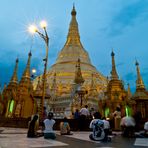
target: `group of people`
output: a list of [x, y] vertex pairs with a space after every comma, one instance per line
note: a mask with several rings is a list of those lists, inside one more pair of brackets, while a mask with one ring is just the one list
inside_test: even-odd
[[38, 115], [35, 115], [33, 116], [31, 121], [29, 121], [27, 136], [29, 138], [34, 138], [44, 136], [45, 139], [51, 138], [49, 139], [55, 139], [56, 137], [55, 132], [53, 130], [53, 125], [55, 124], [55, 120], [53, 118], [53, 113], [51, 112], [49, 112], [47, 118], [43, 121], [42, 126], [42, 132], [38, 133], [40, 132], [37, 132], [39, 128], [39, 119]]
[[91, 120], [89, 119], [93, 119], [93, 115], [95, 112], [94, 108], [92, 108], [89, 110], [88, 111], [88, 107], [86, 104], [84, 108], [83, 106], [80, 110], [80, 112], [77, 108], [74, 114], [72, 115], [74, 115], [73, 118], [77, 121], [76, 124], [77, 122], [76, 129], [76, 130], [80, 130], [81, 131], [86, 130], [87, 126], [86, 128], [87, 125], [86, 124], [88, 119]]
[[[53, 113], [51, 112], [49, 112], [47, 118], [43, 121], [42, 126], [42, 132], [38, 132], [39, 126], [39, 119], [38, 115], [34, 115], [31, 120], [32, 121], [29, 121], [27, 136], [29, 138], [35, 138], [39, 137], [44, 136], [45, 139], [55, 139], [56, 137], [56, 135], [53, 129], [54, 123], [55, 125], [55, 120], [53, 118]], [[92, 129], [93, 133], [89, 136], [91, 140], [102, 140], [106, 141], [108, 140], [107, 138], [109, 131], [110, 126], [108, 121], [103, 118], [101, 121], [101, 114], [99, 112], [95, 112], [94, 114], [94, 118], [91, 122], [89, 127]], [[70, 129], [70, 126], [68, 122], [68, 118], [67, 120], [66, 116], [60, 124], [60, 131], [61, 135], [69, 135], [73, 134]], [[85, 118], [84, 116], [83, 118]]]
[[92, 132], [89, 136], [89, 137], [91, 140], [100, 141], [108, 141], [112, 140], [108, 137], [110, 129], [110, 124], [108, 120], [107, 121], [105, 117], [101, 118], [101, 115], [98, 111], [97, 113], [93, 107], [89, 112], [88, 107], [86, 104], [85, 107], [81, 108], [79, 112], [77, 108], [76, 111], [74, 114], [74, 119], [77, 119], [79, 123], [79, 130], [85, 130], [86, 126], [85, 128], [87, 121], [85, 120], [89, 119], [90, 120], [91, 118], [91, 121], [89, 125], [89, 127], [92, 131]]
[[[55, 139], [56, 137], [56, 135], [53, 129], [54, 123], [55, 125], [55, 120], [53, 118], [53, 113], [51, 112], [49, 112], [47, 117], [44, 121], [43, 119], [42, 126], [40, 127], [42, 127], [41, 131], [43, 132], [37, 132], [39, 128], [39, 121], [38, 117], [39, 119], [38, 115], [34, 115], [31, 120], [32, 121], [29, 121], [27, 136], [29, 138], [35, 138], [39, 137], [44, 136], [45, 139]], [[70, 127], [67, 119], [66, 116], [60, 124], [60, 131], [61, 135], [70, 134], [72, 134], [71, 130], [70, 132]]]
[[[42, 123], [41, 130], [43, 132], [37, 132], [39, 128], [39, 119], [38, 115], [34, 115], [31, 120], [32, 121], [29, 121], [27, 137], [30, 138], [44, 136], [45, 139], [55, 139], [56, 137], [56, 135], [53, 129], [54, 123], [55, 125], [55, 121], [53, 118], [53, 113], [51, 112], [49, 112], [47, 116], [43, 121]], [[92, 133], [88, 136], [91, 140], [100, 141], [111, 141], [111, 138], [109, 138], [110, 127], [110, 123], [105, 117], [101, 118], [101, 114], [98, 112], [94, 112], [92, 116], [93, 116], [91, 121], [89, 125], [89, 128], [92, 129]], [[135, 122], [134, 118], [130, 116], [126, 116], [121, 119], [120, 125], [122, 129], [124, 137], [125, 136], [130, 137], [134, 136]], [[80, 128], [85, 127], [86, 123], [85, 120], [86, 122], [87, 117], [90, 117], [90, 114], [88, 110], [88, 106], [86, 105], [85, 107], [80, 110], [80, 113], [77, 109], [74, 115], [76, 119], [81, 119], [79, 120], [80, 124]], [[73, 134], [70, 129], [70, 126], [66, 117], [64, 117], [64, 118], [60, 124], [60, 131], [61, 135], [69, 135]], [[137, 136], [142, 137], [148, 137], [148, 120], [144, 125], [144, 132]]]

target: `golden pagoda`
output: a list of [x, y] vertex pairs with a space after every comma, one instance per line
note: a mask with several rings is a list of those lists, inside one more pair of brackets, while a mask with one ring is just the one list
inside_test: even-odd
[[31, 51], [28, 55], [28, 58], [27, 65], [21, 79], [19, 83], [18, 82], [17, 74], [18, 66], [18, 59], [16, 59], [16, 62], [14, 72], [12, 77], [8, 85], [5, 89], [4, 87], [3, 93], [4, 111], [5, 115], [3, 116], [11, 118], [16, 117], [26, 118], [31, 117], [32, 114], [36, 113], [37, 105], [36, 101], [33, 96], [33, 88], [30, 75], [30, 67], [31, 55]]
[[32, 56], [31, 52], [29, 52], [28, 57], [28, 59], [27, 64], [21, 79], [19, 83], [18, 90], [17, 94], [18, 94], [17, 104], [15, 110], [15, 115], [18, 116], [25, 118], [29, 117], [35, 113], [36, 113], [37, 105], [36, 101], [33, 95], [33, 88], [31, 80], [31, 75], [30, 68], [31, 56]]
[[19, 61], [17, 57], [16, 61], [14, 71], [11, 79], [7, 87], [5, 84], [2, 95], [3, 96], [4, 108], [4, 116], [7, 117], [12, 117], [14, 113], [14, 110], [13, 109], [16, 103], [17, 94], [18, 84], [18, 79], [17, 75], [18, 67], [18, 63]]
[[[96, 69], [91, 63], [88, 53], [84, 48], [80, 40], [80, 37], [78, 28], [78, 24], [76, 18], [76, 13], [75, 6], [73, 6], [73, 8], [71, 12], [71, 21], [69, 27], [69, 29], [66, 42], [64, 46], [60, 52], [59, 52], [58, 56], [54, 65], [52, 65], [47, 74], [47, 84], [46, 89], [48, 89], [51, 97], [49, 105], [45, 100], [45, 105], [47, 105], [47, 109], [49, 110], [53, 110], [53, 111], [56, 115], [54, 116], [60, 117], [71, 114], [72, 110], [71, 111], [71, 107], [73, 100], [73, 95], [76, 83], [74, 82], [75, 78], [75, 73], [76, 67], [75, 67], [78, 61], [78, 59], [80, 60], [81, 70], [82, 76], [84, 80], [84, 82], [82, 85], [83, 89], [84, 89], [88, 92], [86, 97], [89, 95], [90, 102], [89, 100], [88, 106], [94, 105], [94, 96], [90, 96], [92, 77], [92, 73], [93, 75], [93, 79], [95, 79], [95, 84], [97, 93], [96, 98], [99, 93], [101, 91], [105, 91], [107, 82], [105, 77], [100, 73], [96, 70]], [[38, 77], [34, 82], [34, 91], [35, 89], [36, 91], [38, 82]], [[56, 83], [55, 87], [53, 90], [54, 83]], [[98, 103], [95, 102], [95, 103], [98, 108]], [[56, 74], [56, 79], [55, 76], [55, 72]], [[42, 91], [42, 89], [39, 90]]]
[[142, 118], [148, 118], [148, 91], [146, 91], [144, 83], [142, 79], [142, 77], [140, 73], [139, 63], [136, 61], [135, 66], [136, 64], [137, 75], [136, 86], [136, 90], [131, 99], [136, 102], [135, 108], [135, 112], [141, 112]]
[[107, 91], [105, 93], [104, 99], [99, 101], [99, 105], [101, 110], [99, 111], [102, 111], [103, 116], [108, 117], [115, 111], [118, 106], [121, 110], [121, 114], [124, 115], [125, 115], [126, 106], [128, 101], [127, 92], [124, 88], [124, 86], [122, 80], [120, 80], [116, 70], [115, 60], [114, 57], [115, 55], [113, 51], [112, 51], [111, 55], [112, 59], [112, 67], [110, 80], [108, 80], [107, 89]]

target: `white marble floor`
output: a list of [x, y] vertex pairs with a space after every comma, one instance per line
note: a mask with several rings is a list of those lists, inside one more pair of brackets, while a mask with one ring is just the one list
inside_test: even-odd
[[[45, 147], [62, 146], [67, 146], [68, 144], [61, 141], [53, 140], [47, 140], [42, 137], [38, 138], [34, 138], [33, 140], [30, 138], [28, 138], [26, 137], [27, 129], [17, 128], [8, 128], [0, 127], [0, 131], [3, 131], [1, 132], [0, 133], [0, 148], [27, 148], [40, 147], [44, 148]], [[100, 142], [95, 141], [91, 141], [89, 138], [89, 136], [90, 132], [73, 132], [73, 135], [66, 135], [67, 138], [70, 137], [91, 142], [100, 143]], [[134, 144], [133, 142], [133, 146], [139, 146], [148, 147], [148, 139], [144, 138], [136, 138]], [[56, 134], [59, 135], [60, 135], [59, 131], [56, 131]], [[115, 133], [118, 137], [118, 134], [122, 134], [120, 133]], [[107, 147], [104, 147], [104, 148], [108, 148]], [[108, 147], [109, 148], [111, 148], [112, 147]]]
[[44, 147], [62, 146], [64, 146], [68, 145], [68, 144], [55, 140], [47, 140], [42, 137], [38, 138], [34, 138], [32, 141], [32, 138], [27, 138], [26, 136], [27, 130], [25, 129], [6, 128], [0, 128], [0, 130], [2, 130], [4, 131], [0, 133], [0, 148], [23, 148]]

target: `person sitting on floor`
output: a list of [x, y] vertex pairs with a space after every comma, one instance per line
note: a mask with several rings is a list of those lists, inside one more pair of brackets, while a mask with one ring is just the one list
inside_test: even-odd
[[64, 117], [63, 122], [60, 123], [60, 131], [61, 135], [71, 135], [72, 133], [70, 131], [70, 127], [68, 121], [66, 117]]
[[136, 133], [136, 138], [148, 138], [148, 120], [146, 123], [145, 121], [144, 127], [144, 131], [139, 132], [141, 133]]
[[108, 120], [107, 121], [105, 117], [103, 117], [102, 120], [104, 124], [104, 128], [105, 136], [104, 141], [107, 141], [108, 140], [108, 136], [110, 131], [110, 124]]
[[48, 118], [43, 121], [43, 125], [44, 137], [46, 139], [55, 139], [56, 137], [56, 135], [54, 131], [53, 130], [53, 125], [55, 124], [55, 120], [53, 118], [53, 113], [51, 112], [48, 113]]
[[124, 137], [131, 137], [135, 136], [134, 132], [135, 128], [135, 121], [133, 117], [129, 116], [126, 116], [122, 118], [121, 121], [120, 126], [121, 124], [122, 130], [123, 133], [122, 133]]
[[37, 132], [39, 125], [38, 119], [38, 115], [35, 115], [33, 116], [31, 121], [29, 121], [28, 128], [27, 137], [29, 138], [33, 138], [43, 136], [43, 134], [41, 133], [37, 133]]
[[103, 141], [105, 137], [104, 126], [104, 124], [102, 120], [101, 119], [101, 114], [99, 112], [95, 112], [97, 113], [94, 113], [94, 118], [96, 118], [92, 120], [90, 124], [90, 127], [93, 131], [94, 132], [90, 134], [89, 137], [91, 140], [98, 141]]
[[145, 137], [148, 137], [148, 120], [146, 123], [145, 121], [144, 128], [144, 133]]

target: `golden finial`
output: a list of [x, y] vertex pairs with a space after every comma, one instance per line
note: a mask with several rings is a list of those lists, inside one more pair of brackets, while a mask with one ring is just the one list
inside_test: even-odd
[[28, 55], [28, 59], [26, 68], [23, 74], [23, 77], [28, 78], [30, 78], [30, 67], [31, 57], [32, 55], [31, 50]]
[[79, 31], [78, 28], [78, 24], [76, 18], [76, 12], [75, 7], [73, 4], [73, 8], [71, 12], [72, 18], [70, 23], [69, 30], [67, 37], [67, 40], [65, 44], [67, 46], [71, 46], [72, 45], [77, 46], [81, 46], [82, 48], [82, 45], [80, 41]]
[[113, 48], [111, 53], [112, 59], [112, 68], [111, 75], [111, 79], [118, 79], [118, 75], [116, 71], [115, 58], [114, 60], [115, 53], [114, 55]]
[[73, 16], [76, 16], [75, 4], [73, 2], [73, 8], [71, 12], [72, 17]]
[[141, 89], [145, 89], [145, 87], [140, 73], [140, 70], [138, 61], [136, 60], [135, 64], [137, 68], [137, 75], [136, 86], [136, 90]]
[[17, 83], [18, 81], [17, 73], [18, 69], [18, 63], [19, 61], [17, 57], [16, 62], [13, 75], [11, 79], [10, 83]]

